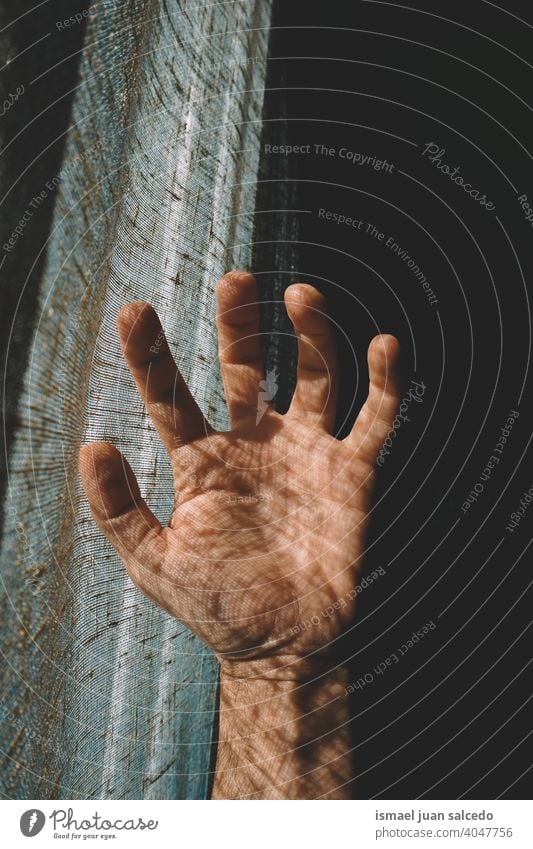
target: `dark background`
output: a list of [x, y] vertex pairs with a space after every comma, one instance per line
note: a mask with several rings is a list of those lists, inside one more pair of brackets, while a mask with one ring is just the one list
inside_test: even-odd
[[[313, 283], [326, 293], [342, 351], [342, 394], [338, 425], [343, 436], [366, 396], [366, 347], [376, 332], [394, 332], [403, 344], [406, 387], [413, 378], [427, 387], [421, 404], [412, 403], [382, 468], [365, 575], [380, 566], [387, 572], [360, 594], [360, 618], [349, 636], [347, 651], [354, 677], [368, 680], [353, 696], [353, 734], [359, 798], [528, 798], [531, 784], [531, 552], [532, 506], [512, 533], [505, 528], [533, 481], [531, 450], [530, 310], [533, 233], [520, 208], [518, 194], [533, 196], [532, 144], [533, 12], [528, 5], [507, 1], [504, 8], [482, 0], [460, 3], [307, 2], [276, 0], [270, 51], [254, 261], [265, 300], [277, 299], [285, 285], [298, 279]], [[430, 141], [446, 151], [442, 159], [496, 205], [492, 212], [484, 208], [421, 155]], [[520, 411], [499, 462], [467, 513], [460, 508], [480, 479], [511, 410]], [[282, 410], [291, 394], [294, 349], [289, 339], [273, 334], [268, 356], [281, 362]], [[318, 218], [320, 207], [373, 224], [386, 235], [382, 243], [361, 231]], [[383, 243], [391, 235], [426, 275], [438, 302], [432, 305], [410, 268]], [[335, 156], [266, 153], [269, 144], [319, 144], [335, 149]], [[380, 676], [373, 671], [430, 620], [437, 626]], [[393, 163], [392, 173], [354, 164], [338, 155], [341, 147]], [[280, 309], [264, 306], [265, 326], [287, 331]]]

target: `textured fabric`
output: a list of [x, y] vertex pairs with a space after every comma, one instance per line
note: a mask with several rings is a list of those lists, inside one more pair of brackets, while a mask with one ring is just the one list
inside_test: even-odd
[[[119, 560], [93, 525], [77, 476], [77, 448], [82, 441], [109, 439], [126, 454], [138, 477], [142, 493], [160, 520], [167, 521], [173, 500], [169, 463], [138, 398], [119, 352], [115, 329], [117, 311], [127, 300], [150, 300], [158, 310], [176, 358], [199, 403], [216, 427], [227, 423], [215, 352], [213, 287], [219, 274], [232, 266], [247, 266], [250, 256], [270, 8], [269, 0], [237, 0], [225, 3], [110, 0], [90, 6], [59, 175], [44, 192], [54, 206], [43, 268], [38, 281], [35, 329], [25, 339], [27, 362], [10, 453], [2, 554], [2, 748], [5, 753], [0, 790], [5, 796], [21, 798], [204, 798], [208, 791], [218, 669], [213, 657], [190, 632], [142, 597], [129, 581]], [[14, 227], [12, 214], [1, 236]]]

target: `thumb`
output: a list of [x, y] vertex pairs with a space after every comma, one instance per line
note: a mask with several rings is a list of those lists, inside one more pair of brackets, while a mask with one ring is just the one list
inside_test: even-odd
[[81, 447], [79, 454], [79, 466], [81, 479], [95, 522], [123, 560], [132, 579], [138, 587], [152, 597], [156, 595], [160, 565], [164, 552], [164, 537], [162, 527], [141, 496], [138, 482], [127, 460], [115, 447], [105, 442], [95, 442]]

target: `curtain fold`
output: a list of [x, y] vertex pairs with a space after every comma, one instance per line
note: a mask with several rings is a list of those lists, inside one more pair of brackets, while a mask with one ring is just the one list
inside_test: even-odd
[[[140, 595], [130, 582], [120, 562], [94, 526], [77, 477], [77, 451], [81, 441], [111, 440], [129, 459], [148, 503], [162, 522], [167, 522], [174, 501], [169, 462], [139, 400], [120, 353], [114, 325], [119, 307], [131, 300], [149, 300], [158, 310], [176, 359], [200, 406], [216, 427], [226, 427], [227, 420], [216, 357], [213, 290], [216, 280], [226, 269], [250, 263], [270, 11], [269, 0], [235, 0], [223, 3], [107, 0], [90, 6], [60, 170], [42, 186], [33, 185], [54, 208], [43, 256], [38, 288], [35, 328], [28, 328], [27, 361], [8, 461], [8, 484], [2, 550], [2, 674], [1, 747], [4, 753], [1, 793], [14, 798], [205, 798], [208, 791], [218, 667], [212, 655], [189, 631]], [[21, 238], [18, 252], [32, 250]]]

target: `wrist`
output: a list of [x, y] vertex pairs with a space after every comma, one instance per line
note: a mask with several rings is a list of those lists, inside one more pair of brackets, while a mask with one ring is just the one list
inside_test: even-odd
[[276, 799], [349, 798], [352, 778], [350, 719], [347, 695], [348, 671], [342, 666], [335, 667], [317, 658], [302, 659], [288, 656], [250, 661], [223, 663], [221, 671], [219, 739], [214, 798], [271, 798]]
[[302, 685], [312, 683], [319, 680], [348, 680], [349, 676], [347, 667], [344, 663], [330, 657], [323, 657], [317, 654], [309, 655], [304, 657], [294, 654], [281, 654], [276, 656], [242, 660], [228, 659], [219, 657], [221, 686], [224, 682], [237, 681], [245, 681], [252, 685], [256, 682], [264, 681], [275, 682], [289, 682]]

